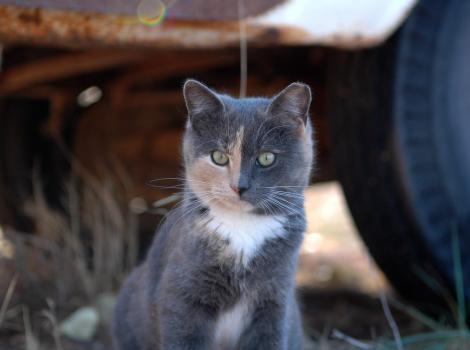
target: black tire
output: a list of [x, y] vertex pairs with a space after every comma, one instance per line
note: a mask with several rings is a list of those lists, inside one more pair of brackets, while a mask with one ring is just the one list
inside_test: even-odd
[[[385, 45], [375, 49], [337, 54], [331, 64], [330, 109], [334, 159], [338, 178], [342, 185], [354, 219], [365, 242], [379, 265], [399, 292], [413, 301], [432, 304], [437, 300], [442, 300], [442, 290], [454, 286], [453, 237], [459, 237], [466, 298], [470, 301], [470, 134], [470, 100], [467, 96], [470, 90], [470, 2], [455, 0], [421, 0], [400, 31]], [[431, 289], [431, 283], [442, 286]]]

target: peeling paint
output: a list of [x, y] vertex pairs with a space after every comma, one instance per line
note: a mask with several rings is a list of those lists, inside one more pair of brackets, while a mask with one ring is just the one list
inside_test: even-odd
[[304, 44], [312, 43], [344, 47], [360, 47], [376, 45], [386, 40], [400, 25], [417, 2], [417, 0], [396, 0], [388, 1], [366, 0], [325, 0], [321, 1], [303, 0], [290, 0], [263, 15], [257, 17], [252, 20], [254, 24], [265, 26], [274, 26], [285, 29], [289, 34], [289, 41]]

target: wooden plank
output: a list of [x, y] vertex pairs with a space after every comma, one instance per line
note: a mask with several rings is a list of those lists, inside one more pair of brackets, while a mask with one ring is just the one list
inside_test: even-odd
[[15, 66], [1, 73], [0, 78], [0, 94], [5, 94], [14, 92], [30, 86], [36, 84], [70, 77], [89, 72], [98, 71], [102, 69], [107, 69], [127, 64], [142, 58], [144, 54], [143, 52], [129, 51], [114, 51], [97, 51], [75, 52], [68, 53]]

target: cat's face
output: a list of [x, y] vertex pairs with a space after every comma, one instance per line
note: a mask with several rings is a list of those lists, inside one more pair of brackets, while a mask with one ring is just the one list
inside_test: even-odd
[[184, 93], [189, 113], [189, 117], [184, 141], [184, 152], [186, 177], [191, 188], [198, 198], [208, 207], [263, 214], [282, 214], [291, 213], [301, 206], [303, 189], [308, 183], [312, 160], [311, 128], [308, 118], [308, 111], [311, 99], [310, 90], [307, 85], [296, 83], [292, 84], [272, 99], [260, 98], [235, 99], [225, 95], [219, 95], [197, 81], [190, 80], [185, 83]]

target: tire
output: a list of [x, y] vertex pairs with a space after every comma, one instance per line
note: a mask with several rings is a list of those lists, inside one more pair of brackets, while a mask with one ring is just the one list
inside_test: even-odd
[[362, 237], [376, 261], [398, 292], [416, 303], [432, 305], [446, 298], [445, 292], [454, 286], [454, 258], [457, 251], [452, 249], [453, 239], [458, 237], [462, 263], [464, 286], [461, 290], [470, 301], [470, 135], [470, 100], [467, 95], [470, 90], [470, 2], [455, 0], [421, 0], [400, 31], [384, 46], [370, 50], [338, 53], [331, 62], [329, 92], [333, 154], [337, 177], [342, 185], [353, 217]]

